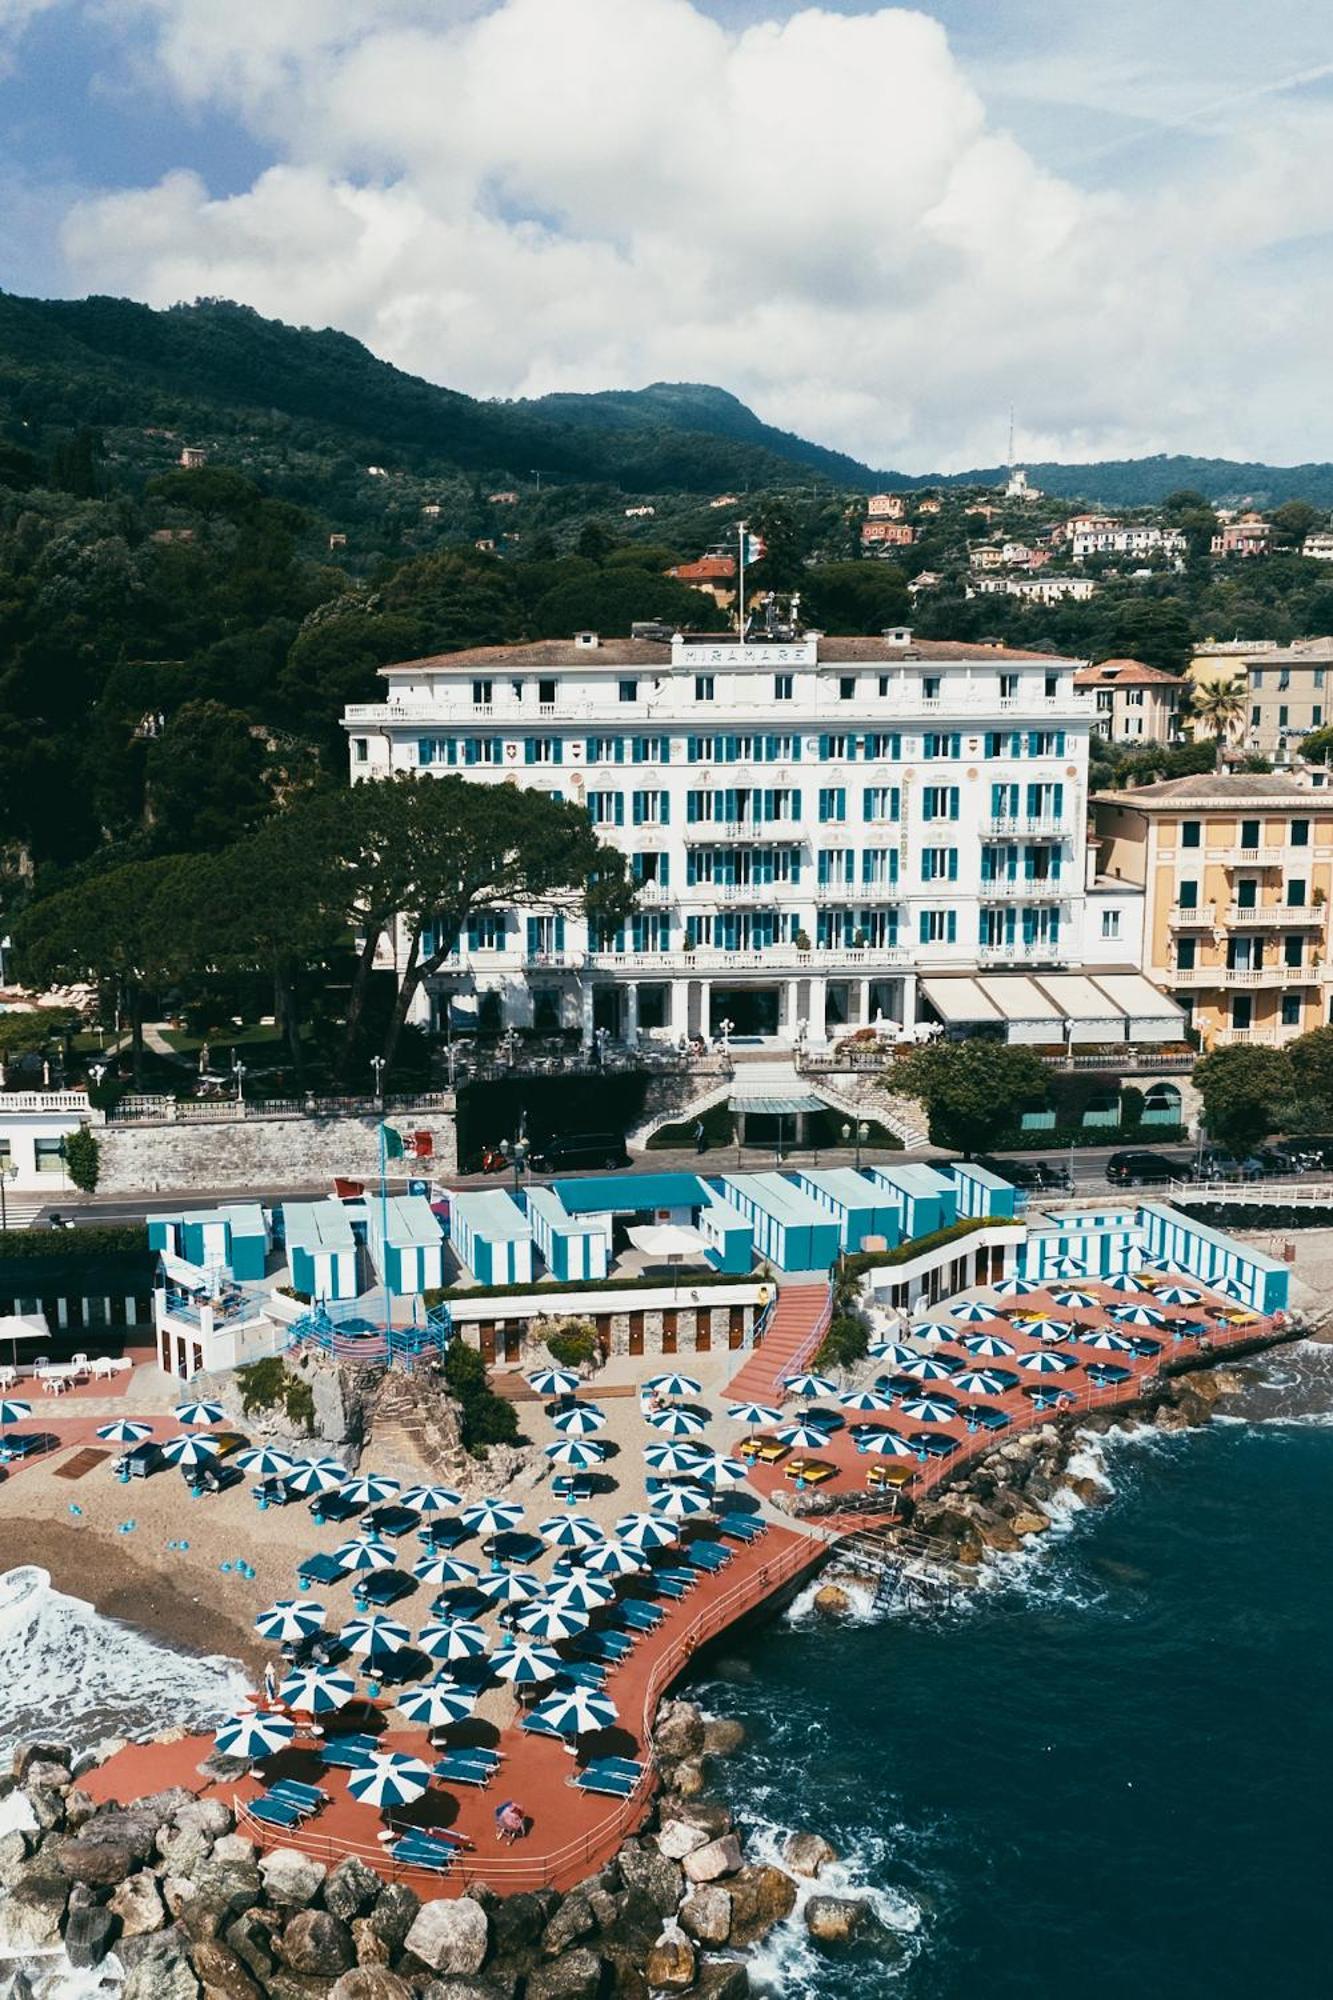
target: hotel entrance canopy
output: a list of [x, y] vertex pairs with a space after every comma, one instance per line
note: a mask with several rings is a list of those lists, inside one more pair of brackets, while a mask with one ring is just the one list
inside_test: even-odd
[[1054, 973], [929, 977], [921, 980], [921, 991], [947, 1029], [1003, 1029], [1006, 1041], [1035, 1044], [1130, 1042], [1160, 1042], [1183, 1038], [1185, 1020], [1183, 1010], [1141, 975], [1128, 973], [1071, 974]]

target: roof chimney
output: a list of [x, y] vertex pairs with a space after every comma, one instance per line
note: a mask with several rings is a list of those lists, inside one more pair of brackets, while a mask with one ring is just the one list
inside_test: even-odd
[[898, 626], [889, 628], [884, 628], [881, 635], [888, 645], [897, 648], [906, 649], [911, 645], [912, 637], [912, 628]]
[[579, 631], [574, 634], [574, 642], [577, 647], [588, 649], [596, 649], [599, 645], [599, 634], [595, 631]]

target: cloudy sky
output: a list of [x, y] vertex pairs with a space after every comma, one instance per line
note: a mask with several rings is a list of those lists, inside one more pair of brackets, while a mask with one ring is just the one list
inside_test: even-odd
[[1011, 403], [1022, 457], [1081, 459], [1173, 449], [1290, 461], [1333, 456], [1327, 325], [1333, 317], [1333, 52], [1324, 0], [1121, 0], [1112, 8], [1058, 8], [1046, 0], [936, 0], [918, 9], [836, 0], [815, 9], [778, 0], [0, 0], [0, 284], [25, 293], [121, 292], [160, 305], [205, 294], [231, 296], [291, 322], [342, 327], [400, 366], [476, 394], [505, 396], [689, 378], [728, 386], [766, 417], [882, 466], [948, 470], [1003, 459]]

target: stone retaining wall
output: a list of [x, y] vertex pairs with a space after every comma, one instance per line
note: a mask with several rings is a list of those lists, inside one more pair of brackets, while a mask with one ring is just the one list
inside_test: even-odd
[[[275, 1190], [329, 1183], [335, 1175], [366, 1178], [378, 1173], [377, 1119], [370, 1117], [310, 1117], [297, 1115], [289, 1118], [135, 1126], [109, 1124], [97, 1133], [102, 1152], [98, 1195], [189, 1189], [263, 1188]], [[444, 1178], [457, 1171], [456, 1128], [453, 1116], [433, 1111], [421, 1114], [395, 1113], [392, 1121], [400, 1131], [431, 1131], [435, 1155], [421, 1166], [421, 1173]], [[416, 1172], [413, 1161], [395, 1163], [395, 1176]]]

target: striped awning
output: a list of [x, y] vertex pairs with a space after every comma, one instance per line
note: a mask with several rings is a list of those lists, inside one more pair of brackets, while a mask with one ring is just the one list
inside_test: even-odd
[[730, 1099], [730, 1109], [745, 1115], [791, 1115], [822, 1110], [828, 1108], [821, 1098], [809, 1093], [789, 1096], [748, 1096], [734, 1092]]

